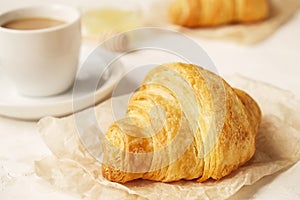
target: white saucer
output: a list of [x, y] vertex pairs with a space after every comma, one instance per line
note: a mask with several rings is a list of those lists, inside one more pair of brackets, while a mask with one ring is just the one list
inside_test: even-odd
[[[3, 75], [3, 73], [0, 73], [0, 115], [16, 118], [30, 120], [37, 120], [45, 116], [64, 116], [91, 106], [107, 97], [112, 91], [116, 83], [121, 79], [124, 72], [124, 67], [120, 61], [115, 62], [109, 66], [109, 70], [106, 71], [100, 80], [100, 85], [95, 87], [95, 82], [99, 80], [99, 69], [103, 71], [105, 67], [104, 63], [107, 63], [111, 56], [110, 54], [102, 49], [97, 54], [93, 53], [92, 59], [90, 58], [79, 68], [78, 75], [74, 84], [76, 87], [71, 88], [64, 93], [56, 96], [44, 97], [39, 98], [23, 96], [17, 93], [15, 89]], [[97, 63], [96, 68], [92, 65]], [[91, 89], [92, 86], [95, 89]]]

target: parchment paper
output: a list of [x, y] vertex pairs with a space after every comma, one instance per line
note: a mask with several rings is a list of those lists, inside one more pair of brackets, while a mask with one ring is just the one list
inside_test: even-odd
[[[121, 184], [110, 182], [104, 179], [101, 174], [101, 164], [94, 159], [87, 151], [78, 135], [78, 131], [84, 132], [85, 138], [90, 141], [91, 146], [89, 147], [97, 151], [99, 147], [92, 144], [97, 144], [98, 140], [92, 137], [95, 133], [96, 129], [90, 117], [95, 113], [99, 122], [101, 128], [105, 131], [113, 119], [111, 100], [102, 103], [94, 108], [91, 108], [74, 115], [59, 119], [58, 118], [46, 117], [39, 122], [39, 130], [41, 135], [53, 154], [35, 163], [35, 170], [37, 175], [61, 189], [76, 192], [86, 199], [224, 199], [228, 198], [237, 192], [242, 186], [254, 184], [257, 181], [265, 176], [273, 174], [290, 166], [300, 159], [300, 115], [300, 102], [290, 93], [269, 85], [238, 76], [235, 77], [228, 79], [231, 84], [248, 92], [251, 96], [257, 100], [263, 112], [263, 117], [257, 139], [257, 148], [254, 157], [246, 164], [228, 176], [218, 181], [211, 180], [201, 184], [194, 181], [182, 181], [171, 183], [165, 183], [142, 180], [133, 181], [125, 184]], [[113, 100], [117, 102], [120, 110], [126, 107], [127, 99], [126, 95]], [[82, 131], [78, 125], [78, 121], [86, 123], [85, 129]]]
[[300, 7], [300, 0], [270, 0], [271, 9], [271, 13], [269, 18], [263, 21], [255, 23], [243, 24], [233, 24], [210, 28], [196, 28], [192, 29], [174, 25], [171, 25], [168, 21], [166, 14], [169, 1], [166, 3], [162, 3], [162, 1], [158, 1], [149, 11], [146, 18], [146, 24], [150, 26], [155, 26], [167, 28], [174, 30], [193, 36], [197, 36], [205, 38], [216, 39], [229, 40], [245, 44], [254, 44], [259, 42], [265, 39], [277, 30], [279, 27], [290, 19]]

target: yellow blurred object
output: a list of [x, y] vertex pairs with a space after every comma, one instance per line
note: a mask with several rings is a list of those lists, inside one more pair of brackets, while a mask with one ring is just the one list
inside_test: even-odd
[[115, 33], [127, 31], [131, 29], [135, 28], [141, 24], [141, 17], [139, 12], [138, 11], [130, 10], [124, 10], [117, 8], [96, 8], [85, 12], [82, 16], [82, 22], [84, 30], [88, 33], [85, 34], [95, 35], [99, 35], [103, 32], [115, 32]]

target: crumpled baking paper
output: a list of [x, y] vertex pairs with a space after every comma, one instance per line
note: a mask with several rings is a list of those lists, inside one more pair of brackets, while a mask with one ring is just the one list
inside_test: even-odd
[[192, 28], [192, 29], [170, 24], [168, 21], [166, 13], [167, 13], [168, 6], [171, 0], [165, 1], [167, 2], [158, 1], [150, 8], [146, 18], [146, 25], [162, 27], [167, 28], [178, 31], [184, 33], [188, 35], [195, 36], [212, 39], [231, 40], [239, 43], [248, 44], [254, 44], [260, 42], [268, 37], [277, 30], [280, 26], [286, 22], [299, 10], [300, 6], [300, 0], [270, 0], [271, 10], [270, 17], [263, 21], [255, 23], [241, 24], [232, 24], [221, 26], [214, 27], [210, 27]]
[[[232, 86], [242, 89], [249, 93], [259, 104], [263, 112], [263, 116], [257, 139], [257, 146], [255, 155], [250, 161], [226, 177], [218, 181], [210, 180], [203, 183], [198, 183], [195, 181], [181, 181], [170, 183], [165, 183], [142, 180], [138, 180], [122, 184], [111, 182], [103, 178], [101, 174], [101, 163], [95, 159], [101, 154], [101, 149], [98, 145], [101, 138], [97, 137], [98, 126], [101, 127], [101, 131], [105, 132], [109, 125], [114, 119], [114, 113], [125, 109], [127, 104], [128, 96], [123, 96], [108, 100], [93, 108], [88, 109], [76, 114], [63, 118], [46, 117], [38, 123], [40, 133], [44, 141], [48, 146], [53, 154], [35, 162], [35, 170], [37, 175], [61, 189], [74, 192], [86, 199], [224, 199], [228, 198], [237, 192], [243, 186], [253, 184], [260, 179], [264, 177], [275, 173], [288, 167], [297, 162], [300, 158], [300, 114], [300, 102], [290, 93], [267, 84], [255, 81], [235, 75], [235, 77], [228, 79]], [[98, 124], [94, 124], [94, 116], [97, 120]], [[89, 147], [83, 144], [89, 144]]]

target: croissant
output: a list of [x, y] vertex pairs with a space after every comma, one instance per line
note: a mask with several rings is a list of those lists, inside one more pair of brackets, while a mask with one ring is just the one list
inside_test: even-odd
[[157, 181], [168, 182], [184, 179], [188, 180], [197, 179], [200, 183], [210, 178], [218, 180], [227, 175], [248, 161], [253, 155], [255, 151], [255, 141], [261, 118], [261, 111], [256, 102], [247, 94], [241, 90], [232, 88], [219, 76], [209, 71], [195, 65], [180, 63], [169, 63], [157, 67], [148, 73], [139, 89], [129, 100], [126, 117], [113, 123], [106, 132], [103, 148], [104, 153], [102, 167], [103, 177], [111, 181], [123, 183], [139, 178]]
[[170, 19], [172, 23], [188, 27], [214, 26], [236, 22], [240, 22], [242, 23], [258, 21], [262, 20], [268, 17], [269, 13], [269, 4], [268, 0], [174, 0], [170, 5], [168, 14]]

